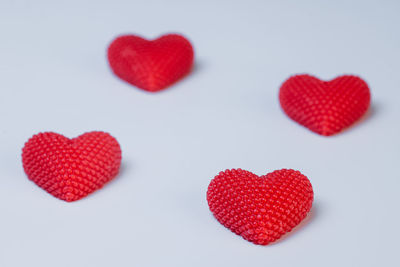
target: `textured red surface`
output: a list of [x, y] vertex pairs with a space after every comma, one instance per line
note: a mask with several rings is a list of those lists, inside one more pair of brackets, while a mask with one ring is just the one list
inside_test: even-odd
[[163, 89], [169, 86], [190, 72], [193, 64], [194, 54], [192, 46], [189, 41], [180, 35], [172, 34], [168, 34], [152, 41], [146, 40], [140, 37], [132, 35], [121, 36], [115, 39], [108, 48], [108, 57], [109, 63], [112, 69], [117, 76], [131, 84], [150, 92], [155, 92]]
[[290, 78], [284, 82], [280, 89], [279, 97], [281, 105], [286, 114], [291, 118], [312, 131], [325, 136], [329, 136], [337, 133], [348, 127], [362, 117], [368, 109], [370, 104], [370, 91], [367, 84], [359, 77], [348, 75], [338, 77], [330, 81], [322, 81], [310, 75], [297, 75]]
[[49, 193], [58, 198], [69, 202], [78, 200], [98, 189], [117, 175], [119, 171], [121, 160], [121, 151], [117, 140], [107, 133], [101, 132], [94, 132], [86, 133], [74, 139], [69, 139], [61, 135], [50, 132], [36, 134], [26, 142], [22, 152], [22, 160], [24, 169], [29, 179], [45, 190]]
[[298, 171], [284, 169], [275, 171], [264, 176], [258, 176], [250, 172], [239, 169], [232, 169], [218, 174], [211, 182], [208, 188], [207, 195], [207, 200], [211, 211], [219, 222], [236, 234], [240, 235], [245, 239], [259, 245], [266, 245], [279, 239], [281, 236], [290, 231], [304, 219], [312, 207], [313, 197], [313, 190], [310, 181]]

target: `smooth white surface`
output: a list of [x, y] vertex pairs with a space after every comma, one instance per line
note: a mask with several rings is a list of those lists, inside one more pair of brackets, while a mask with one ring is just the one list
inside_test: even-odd
[[[398, 243], [400, 236], [399, 196], [400, 116], [400, 52], [400, 1], [101, 1], [20, 1], [2, 0], [0, 4], [0, 215], [0, 267], [37, 266], [43, 267], [92, 266], [275, 266], [399, 266]], [[233, 234], [218, 223], [209, 212], [205, 196], [209, 181], [221, 170], [239, 167], [261, 174], [283, 168], [298, 169], [308, 176], [314, 186], [315, 200], [311, 215], [299, 228], [279, 242], [265, 247], [254, 245]], [[66, 203], [52, 197], [27, 179], [22, 168], [20, 154], [25, 141], [39, 131], [55, 131], [72, 138], [92, 129], [108, 131], [120, 141], [123, 152], [122, 174], [101, 190], [78, 202]], [[280, 109], [277, 96], [280, 83], [295, 73], [311, 73], [325, 80], [346, 73], [361, 75], [369, 84], [372, 92], [372, 108], [368, 117], [344, 133], [328, 138], [316, 135], [287, 118]], [[123, 82], [111, 74], [105, 56], [106, 47], [115, 36], [124, 33], [135, 33], [152, 39], [166, 32], [181, 32], [193, 42], [196, 53], [196, 67], [191, 75], [168, 90], [155, 94], [146, 93]]]

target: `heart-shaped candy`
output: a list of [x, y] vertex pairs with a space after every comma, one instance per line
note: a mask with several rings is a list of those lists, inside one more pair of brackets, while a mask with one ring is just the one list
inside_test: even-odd
[[290, 231], [304, 219], [312, 207], [313, 197], [313, 190], [309, 179], [298, 171], [284, 169], [275, 171], [264, 176], [258, 176], [250, 172], [239, 169], [232, 169], [220, 173], [210, 182], [207, 193], [207, 199], [210, 210], [218, 221], [233, 232], [241, 236], [245, 239], [259, 245], [266, 245], [279, 239], [281, 236]]
[[36, 134], [27, 141], [22, 151], [22, 157], [23, 167], [29, 179], [45, 190], [49, 193], [58, 198], [69, 202], [78, 200], [98, 189], [117, 175], [119, 171], [121, 160], [121, 150], [117, 140], [107, 133], [101, 132], [90, 132], [73, 139], [67, 138], [59, 134], [50, 132]]
[[194, 54], [192, 46], [190, 42], [182, 36], [175, 34], [169, 34], [160, 37], [154, 40], [147, 40], [137, 36], [131, 35], [120, 36], [113, 41], [108, 49], [108, 57], [109, 63], [113, 71], [117, 76], [131, 84], [147, 91], [154, 92], [161, 90], [169, 86], [190, 72], [193, 64]]
[[356, 76], [346, 75], [338, 77], [330, 81], [322, 81], [310, 75], [297, 75], [291, 77], [282, 84], [279, 95], [280, 103], [283, 109], [288, 116], [300, 124], [321, 135], [329, 136], [339, 132], [351, 125], [363, 116], [368, 109], [370, 104], [370, 91], [367, 84], [363, 80]]

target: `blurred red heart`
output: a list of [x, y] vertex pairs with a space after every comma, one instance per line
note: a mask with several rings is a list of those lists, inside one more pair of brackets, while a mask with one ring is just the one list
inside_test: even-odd
[[189, 41], [182, 36], [175, 34], [168, 34], [151, 41], [132, 35], [121, 36], [115, 39], [108, 48], [108, 57], [109, 63], [113, 71], [117, 76], [131, 84], [147, 91], [154, 92], [161, 90], [169, 86], [189, 73], [192, 67], [194, 58], [194, 54], [192, 46]]

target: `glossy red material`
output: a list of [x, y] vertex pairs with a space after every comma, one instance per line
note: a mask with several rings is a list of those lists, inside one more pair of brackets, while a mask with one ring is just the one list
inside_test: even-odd
[[194, 58], [194, 52], [191, 44], [185, 37], [175, 34], [168, 34], [151, 41], [132, 35], [121, 36], [115, 39], [108, 48], [108, 57], [109, 63], [113, 71], [117, 76], [131, 84], [149, 92], [154, 92], [159, 91], [171, 85], [189, 73], [192, 67]]
[[207, 193], [207, 199], [210, 210], [218, 221], [233, 232], [241, 236], [245, 239], [256, 244], [262, 245], [266, 245], [279, 239], [281, 236], [290, 231], [304, 219], [312, 207], [313, 197], [313, 191], [311, 183], [306, 176], [302, 175], [299, 171], [283, 169], [275, 171], [263, 176], [258, 176], [250, 172], [239, 169], [232, 169], [220, 173], [210, 182]]
[[310, 75], [297, 75], [290, 78], [283, 83], [280, 89], [279, 97], [281, 106], [285, 113], [292, 119], [300, 124], [321, 135], [328, 136], [336, 134], [354, 123], [362, 117], [368, 109], [370, 104], [370, 91], [367, 84], [363, 80], [356, 76], [346, 75], [338, 77], [330, 81], [322, 81]]
[[67, 138], [59, 134], [50, 132], [46, 132], [35, 135], [27, 141], [22, 151], [22, 157], [23, 167], [29, 179], [45, 190], [49, 193], [58, 198], [69, 202], [78, 200], [98, 189], [117, 175], [119, 171], [121, 160], [121, 149], [116, 139], [107, 133], [101, 132], [90, 132], [73, 139]]

